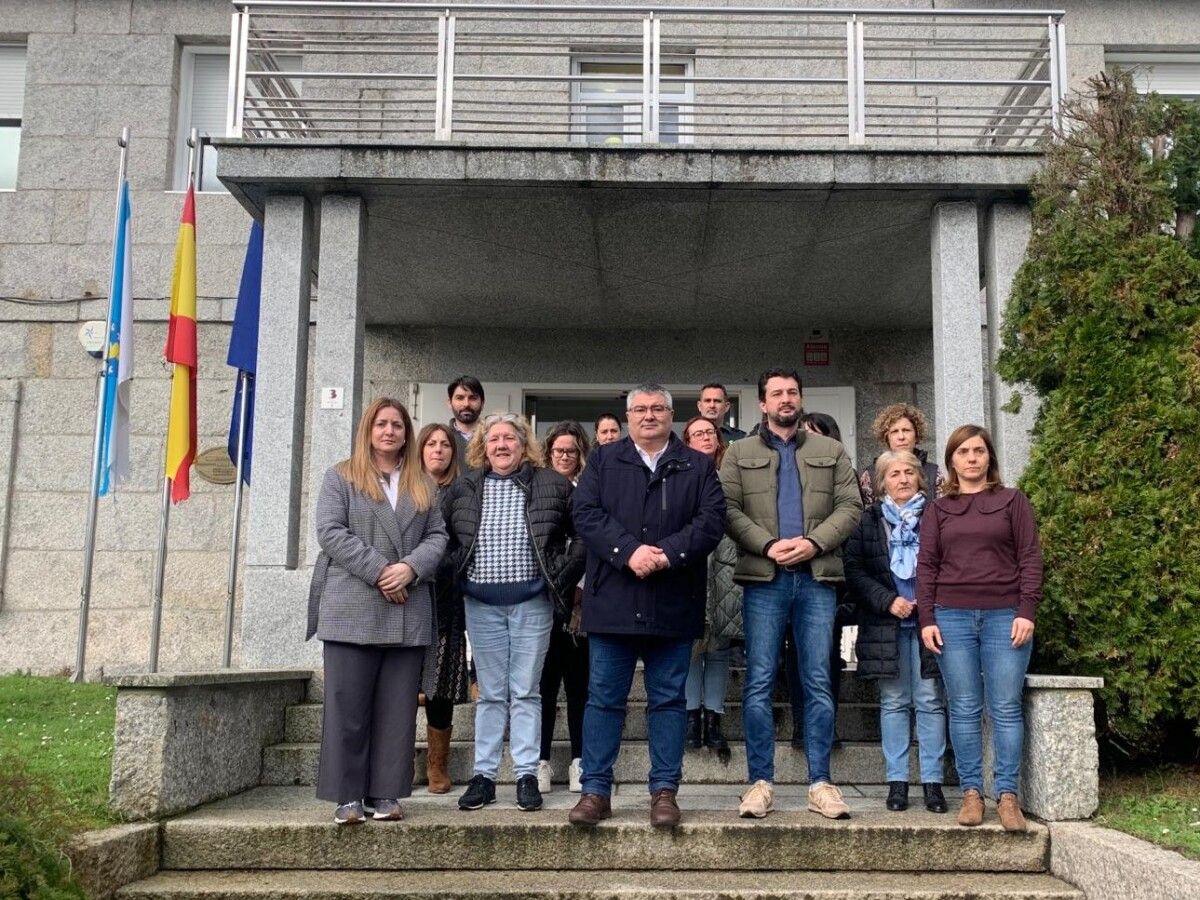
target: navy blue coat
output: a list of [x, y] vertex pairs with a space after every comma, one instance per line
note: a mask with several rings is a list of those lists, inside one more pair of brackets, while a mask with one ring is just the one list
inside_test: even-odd
[[[703, 636], [706, 599], [707, 557], [718, 545], [725, 528], [725, 499], [712, 462], [707, 456], [684, 446], [673, 434], [652, 475], [629, 437], [595, 449], [589, 457], [571, 501], [574, 524], [587, 552], [582, 628], [586, 633], [695, 639]], [[657, 546], [665, 551], [671, 565], [642, 580], [635, 576], [626, 563], [641, 544]]]

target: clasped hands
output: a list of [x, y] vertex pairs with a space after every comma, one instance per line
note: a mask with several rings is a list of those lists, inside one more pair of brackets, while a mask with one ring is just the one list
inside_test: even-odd
[[389, 602], [401, 604], [406, 602], [408, 594], [407, 588], [416, 580], [416, 573], [409, 564], [402, 562], [396, 562], [388, 565], [384, 568], [377, 581], [377, 585]]
[[644, 544], [638, 547], [629, 558], [627, 565], [637, 577], [643, 579], [648, 577], [655, 572], [668, 568], [670, 564], [665, 551], [656, 546]]
[[817, 555], [817, 547], [813, 541], [805, 537], [796, 537], [776, 540], [767, 551], [767, 556], [780, 566], [788, 567], [793, 566], [809, 561]]

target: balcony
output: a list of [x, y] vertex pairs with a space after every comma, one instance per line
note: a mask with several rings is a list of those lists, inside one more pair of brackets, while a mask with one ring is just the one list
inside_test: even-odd
[[1037, 151], [1058, 130], [1066, 82], [1065, 37], [1062, 11], [784, 8], [463, 3], [255, 1], [236, 2], [231, 24], [228, 136], [262, 144], [314, 143], [588, 147], [645, 145], [724, 149]]

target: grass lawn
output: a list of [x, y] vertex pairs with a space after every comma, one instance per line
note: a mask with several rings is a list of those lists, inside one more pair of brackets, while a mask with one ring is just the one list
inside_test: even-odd
[[111, 771], [113, 729], [115, 714], [115, 688], [91, 683], [75, 684], [64, 678], [4, 674], [0, 679], [0, 757], [14, 755], [23, 761], [31, 775], [43, 777], [57, 787], [80, 829], [103, 827], [119, 820], [107, 807], [108, 787]]
[[1196, 859], [1200, 859], [1200, 764], [1186, 765], [1166, 765], [1138, 771], [1102, 774], [1100, 786], [1101, 802], [1095, 823], [1119, 830]]

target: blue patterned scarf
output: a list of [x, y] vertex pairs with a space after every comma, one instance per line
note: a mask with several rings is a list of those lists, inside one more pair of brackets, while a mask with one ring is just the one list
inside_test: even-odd
[[890, 538], [890, 569], [897, 578], [908, 580], [915, 578], [919, 541], [920, 518], [927, 499], [923, 493], [917, 493], [901, 507], [889, 496], [885, 496], [881, 505], [883, 515], [886, 521], [892, 526]]

